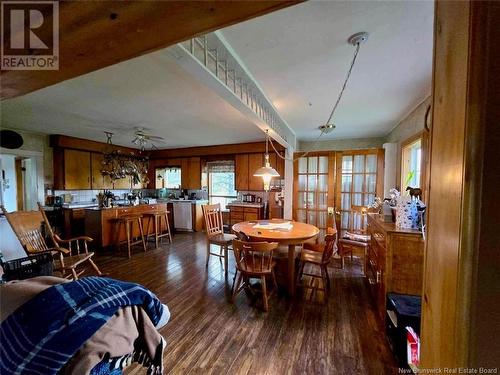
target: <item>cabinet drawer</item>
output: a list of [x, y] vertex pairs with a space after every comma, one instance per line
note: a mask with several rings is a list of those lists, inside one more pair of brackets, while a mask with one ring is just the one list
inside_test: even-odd
[[244, 208], [243, 207], [239, 207], [234, 206], [230, 207], [230, 209], [231, 213], [235, 213], [239, 212], [243, 213], [244, 212]]

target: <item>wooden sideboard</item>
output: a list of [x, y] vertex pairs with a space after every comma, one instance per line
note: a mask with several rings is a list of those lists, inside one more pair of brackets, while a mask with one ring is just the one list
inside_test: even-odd
[[371, 243], [368, 249], [365, 261], [366, 278], [376, 304], [379, 315], [384, 320], [385, 314], [386, 293], [390, 292], [422, 296], [424, 255], [424, 241], [421, 232], [416, 230], [398, 229], [394, 223], [384, 223], [379, 214], [368, 214], [368, 232], [371, 236]]

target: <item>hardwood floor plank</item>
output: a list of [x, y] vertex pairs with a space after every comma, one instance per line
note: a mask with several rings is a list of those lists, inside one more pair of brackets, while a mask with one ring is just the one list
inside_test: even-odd
[[[346, 267], [343, 271], [335, 264], [330, 267], [331, 288], [327, 301], [320, 292], [315, 295], [300, 288], [294, 300], [290, 299], [283, 290], [273, 294], [270, 300], [270, 312], [262, 311], [260, 302], [254, 303], [242, 292], [237, 297], [235, 303], [231, 303], [230, 292], [234, 271], [234, 255], [229, 251], [229, 273], [226, 280], [223, 267], [216, 257], [211, 257], [209, 267], [205, 267], [206, 243], [203, 233], [176, 234], [173, 244], [164, 243], [157, 249], [144, 253], [137, 248], [130, 259], [110, 253], [96, 254], [96, 260], [103, 271], [115, 278], [140, 283], [153, 291], [171, 310], [171, 321], [160, 331], [168, 343], [164, 356], [166, 374], [350, 374], [390, 374], [398, 371], [386, 340], [384, 330], [377, 318], [361, 273], [360, 262], [346, 262]], [[136, 365], [126, 370], [126, 374], [144, 374], [144, 369]]]

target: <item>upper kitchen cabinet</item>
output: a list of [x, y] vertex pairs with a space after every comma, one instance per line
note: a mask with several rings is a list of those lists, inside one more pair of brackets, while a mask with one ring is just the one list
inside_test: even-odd
[[261, 177], [257, 177], [253, 175], [257, 169], [261, 168], [264, 164], [264, 154], [260, 153], [255, 154], [248, 154], [248, 191], [261, 191], [264, 189], [263, 182]]
[[[264, 165], [265, 159], [265, 154], [261, 153], [254, 153], [250, 154], [239, 154], [235, 155], [235, 183], [237, 191], [263, 191], [263, 185], [262, 178], [253, 176], [256, 170]], [[278, 156], [274, 152], [269, 154], [269, 159], [271, 166], [277, 170], [281, 178], [284, 178], [284, 160]]]
[[102, 175], [101, 171], [103, 167], [104, 154], [96, 153], [91, 153], [91, 169], [92, 179], [91, 183], [92, 189], [113, 189], [113, 183], [110, 177]]
[[235, 189], [238, 191], [245, 191], [249, 190], [249, 185], [248, 162], [248, 154], [236, 154], [235, 157]]
[[181, 161], [181, 185], [183, 189], [196, 190], [201, 189], [201, 157], [191, 157], [189, 158], [183, 158]]
[[[73, 150], [69, 149], [65, 149], [63, 152], [63, 162], [62, 175], [58, 179], [62, 184], [62, 186], [57, 186], [56, 188], [72, 190], [71, 189], [91, 189], [91, 153], [86, 151]], [[57, 162], [55, 158], [53, 162]]]

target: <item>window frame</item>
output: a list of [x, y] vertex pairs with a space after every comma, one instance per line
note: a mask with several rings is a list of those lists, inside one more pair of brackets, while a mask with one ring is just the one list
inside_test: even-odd
[[[211, 193], [211, 189], [212, 179], [211, 175], [212, 173], [207, 169], [206, 173], [207, 189], [209, 204], [213, 204], [212, 197], [218, 198], [237, 199], [237, 196], [238, 192], [236, 188], [236, 175], [235, 164], [233, 164], [234, 168], [233, 172], [232, 173], [233, 174], [234, 188], [235, 195], [223, 195], [215, 194], [215, 195]], [[220, 162], [224, 162], [231, 161], [234, 163], [234, 160], [220, 160]], [[226, 209], [225, 207], [221, 207], [222, 210]], [[232, 172], [225, 172], [227, 173], [231, 173]], [[218, 161], [214, 161], [212, 162], [216, 162]]]
[[404, 166], [404, 149], [414, 143], [420, 139], [421, 143], [420, 177], [419, 188], [423, 191], [422, 200], [427, 194], [427, 184], [428, 162], [428, 131], [423, 130], [407, 138], [401, 142], [399, 153], [399, 167], [397, 173], [397, 180], [400, 185], [400, 189], [403, 194], [407, 186], [403, 186], [405, 177], [403, 174]]

